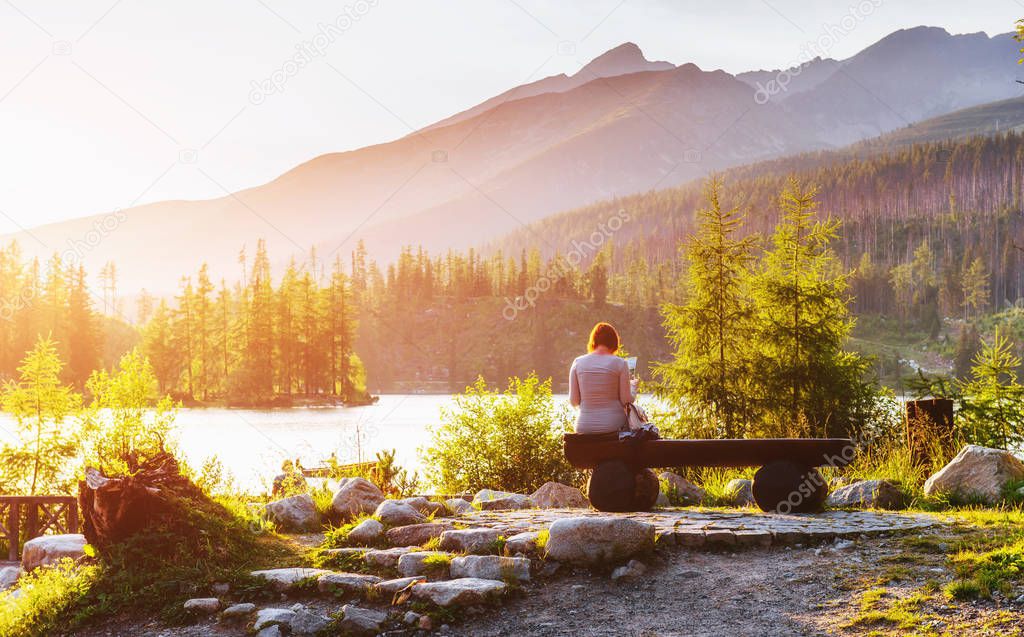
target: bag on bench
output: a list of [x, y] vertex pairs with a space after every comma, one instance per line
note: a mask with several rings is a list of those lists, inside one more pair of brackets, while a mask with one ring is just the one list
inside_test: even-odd
[[626, 414], [626, 424], [619, 433], [619, 440], [630, 440], [638, 442], [648, 440], [655, 440], [660, 439], [660, 433], [658, 429], [654, 424], [650, 422], [646, 413], [642, 408], [634, 403], [630, 403], [625, 406]]

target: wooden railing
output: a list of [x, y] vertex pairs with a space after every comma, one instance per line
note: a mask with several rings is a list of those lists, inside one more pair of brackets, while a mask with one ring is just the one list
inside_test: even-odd
[[67, 533], [77, 533], [79, 525], [78, 507], [76, 498], [71, 496], [0, 496], [0, 541], [6, 540], [8, 544], [8, 560], [19, 561], [22, 538], [28, 540], [50, 532], [58, 534]]
[[341, 473], [348, 473], [356, 475], [361, 475], [365, 474], [377, 464], [372, 462], [350, 463], [352, 464], [338, 465], [334, 468], [326, 466], [307, 468], [302, 468], [302, 474], [308, 478], [323, 478], [327, 477], [334, 471]]

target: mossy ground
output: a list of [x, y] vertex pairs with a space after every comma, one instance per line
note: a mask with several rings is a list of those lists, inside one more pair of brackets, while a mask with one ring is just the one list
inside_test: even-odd
[[1024, 594], [1024, 512], [1018, 508], [1001, 509], [965, 509], [937, 514], [946, 524], [928, 533], [905, 536], [893, 539], [894, 549], [843, 576], [842, 585], [849, 590], [853, 603], [834, 627], [841, 634], [898, 635], [1024, 635], [1024, 605], [1015, 601]]

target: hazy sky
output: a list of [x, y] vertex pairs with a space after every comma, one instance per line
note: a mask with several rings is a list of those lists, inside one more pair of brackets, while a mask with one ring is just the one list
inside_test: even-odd
[[209, 198], [267, 181], [315, 155], [391, 140], [526, 81], [563, 72], [572, 73], [596, 55], [625, 41], [637, 42], [649, 58], [735, 71], [786, 66], [801, 61], [801, 52], [833, 25], [855, 24], [827, 53], [845, 58], [896, 29], [924, 24], [944, 27], [955, 33], [985, 31], [990, 35], [1012, 30], [1014, 20], [1024, 14], [1024, 3], [1011, 1], [891, 0], [838, 1], [748, 0], [710, 2], [651, 0], [595, 0], [569, 3], [550, 0], [356, 0], [347, 2], [262, 0], [92, 1], [0, 0], [0, 233], [157, 200]]

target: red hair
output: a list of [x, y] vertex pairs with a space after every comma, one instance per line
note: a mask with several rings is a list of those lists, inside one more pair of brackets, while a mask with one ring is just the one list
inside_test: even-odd
[[592, 352], [600, 345], [604, 345], [611, 353], [615, 353], [618, 349], [620, 345], [619, 335], [613, 326], [605, 322], [600, 322], [595, 325], [590, 334], [588, 344], [588, 352]]

